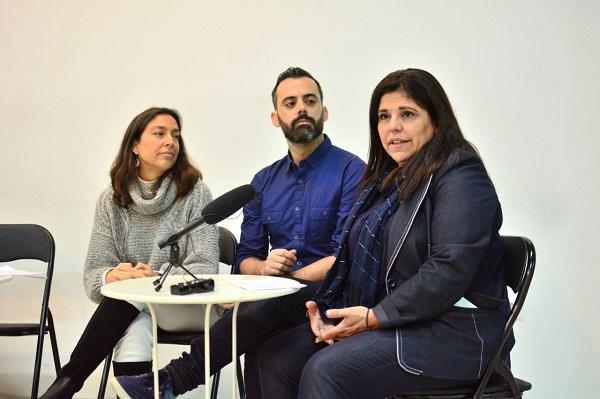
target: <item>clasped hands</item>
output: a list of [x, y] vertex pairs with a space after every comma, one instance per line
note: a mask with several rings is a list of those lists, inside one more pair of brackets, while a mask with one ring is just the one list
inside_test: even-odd
[[297, 251], [294, 249], [289, 250], [281, 248], [277, 248], [270, 251], [266, 259], [263, 267], [261, 271], [262, 275], [280, 276], [289, 275], [292, 266], [297, 260], [297, 256], [296, 258]]
[[[330, 345], [339, 340], [367, 330], [365, 319], [367, 308], [363, 306], [357, 306], [340, 309], [330, 309], [326, 311], [326, 316], [331, 319], [342, 319], [337, 325], [333, 325], [322, 320], [317, 304], [313, 301], [306, 302], [307, 312], [310, 321], [310, 325], [315, 338], [315, 343], [324, 342]], [[378, 328], [378, 322], [372, 311], [370, 312], [369, 329]]]
[[157, 275], [153, 269], [149, 265], [139, 262], [134, 266], [130, 263], [120, 263], [106, 274], [106, 283], [110, 283], [118, 281], [137, 278], [150, 277]]

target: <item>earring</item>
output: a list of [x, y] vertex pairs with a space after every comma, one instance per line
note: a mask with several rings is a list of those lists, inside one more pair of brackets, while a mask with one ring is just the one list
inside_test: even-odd
[[135, 163], [135, 167], [138, 168], [139, 168], [140, 163], [138, 155], [136, 155], [138, 154], [134, 155]]

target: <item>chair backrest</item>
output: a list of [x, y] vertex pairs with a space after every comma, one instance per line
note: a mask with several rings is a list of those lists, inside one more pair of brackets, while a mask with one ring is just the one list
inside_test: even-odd
[[55, 245], [53, 237], [48, 230], [41, 226], [32, 224], [0, 224], [0, 262], [8, 262], [23, 259], [30, 259], [39, 260], [47, 263], [46, 278], [42, 302], [40, 324], [45, 326], [53, 272], [55, 252]]
[[506, 324], [505, 333], [508, 338], [508, 334], [512, 329], [513, 325], [522, 308], [531, 283], [535, 267], [535, 249], [533, 244], [527, 237], [503, 236], [501, 238], [504, 248], [504, 258], [503, 262], [504, 266], [506, 283], [517, 295]]
[[8, 262], [21, 259], [34, 259], [50, 263], [53, 263], [54, 257], [54, 241], [52, 235], [42, 226], [30, 224], [0, 224], [0, 262]]
[[0, 224], [0, 262], [9, 262], [17, 260], [38, 260], [46, 263], [46, 276], [41, 306], [39, 323], [3, 323], [3, 330], [10, 335], [38, 335], [36, 350], [36, 356], [32, 386], [32, 398], [37, 397], [43, 349], [44, 335], [47, 330], [50, 334], [55, 366], [57, 373], [60, 368], [60, 362], [55, 334], [54, 324], [50, 310], [48, 306], [52, 280], [55, 252], [54, 239], [48, 230], [41, 226], [32, 224]]
[[505, 236], [500, 237], [504, 247], [504, 260], [503, 260], [507, 285], [516, 293], [522, 290], [521, 284], [525, 278], [525, 272], [530, 262], [532, 263], [530, 268], [532, 274], [535, 262], [535, 251], [533, 245], [529, 239], [523, 237]]
[[517, 295], [506, 322], [501, 342], [496, 351], [481, 380], [478, 388], [475, 397], [480, 397], [493, 372], [497, 372], [505, 378], [512, 378], [514, 384], [514, 377], [510, 374], [506, 372], [506, 368], [500, 358], [501, 353], [505, 343], [511, 333], [514, 324], [522, 308], [531, 283], [535, 267], [535, 249], [533, 244], [528, 238], [516, 236], [501, 236], [501, 240], [504, 248], [504, 253], [503, 262], [506, 282]]
[[232, 266], [234, 265], [236, 256], [237, 244], [237, 240], [231, 231], [223, 227], [218, 226], [219, 238], [219, 262]]

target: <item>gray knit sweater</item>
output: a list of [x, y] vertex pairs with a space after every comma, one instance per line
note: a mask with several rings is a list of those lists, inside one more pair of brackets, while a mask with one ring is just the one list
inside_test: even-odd
[[[149, 199], [143, 194], [142, 185], [135, 183], [129, 191], [134, 202], [127, 208], [118, 207], [112, 201], [113, 189], [110, 187], [103, 191], [98, 199], [91, 237], [84, 269], [84, 283], [87, 294], [91, 300], [98, 303], [102, 298], [101, 292], [103, 273], [121, 263], [130, 263], [135, 266], [138, 262], [146, 263], [156, 270], [163, 269], [168, 265], [170, 247], [159, 249], [156, 243], [172, 232], [179, 230], [192, 220], [201, 216], [201, 210], [212, 199], [210, 191], [204, 182], [199, 180], [189, 194], [182, 198], [176, 199], [176, 185], [169, 176], [165, 176], [155, 196]], [[204, 224], [179, 241], [182, 264], [194, 274], [207, 274], [218, 273], [218, 232], [216, 226]], [[180, 268], [173, 268], [171, 274], [184, 274], [184, 270]]]

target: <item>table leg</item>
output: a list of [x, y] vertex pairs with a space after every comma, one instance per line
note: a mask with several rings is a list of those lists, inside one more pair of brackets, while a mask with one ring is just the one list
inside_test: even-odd
[[236, 399], [237, 393], [237, 385], [236, 381], [237, 373], [237, 363], [238, 359], [237, 354], [237, 314], [240, 302], [235, 302], [234, 305], [232, 317], [232, 370], [232, 398]]
[[212, 304], [207, 304], [205, 311], [204, 336], [205, 352], [205, 381], [204, 385], [205, 389], [205, 399], [210, 399], [210, 336], [210, 326], [211, 312]]
[[157, 341], [157, 320], [156, 316], [155, 311], [151, 303], [147, 303], [147, 306], [150, 312], [152, 321], [152, 366], [154, 389], [154, 398], [159, 399], [159, 392], [158, 369], [158, 364]]

